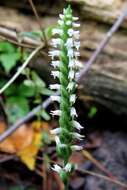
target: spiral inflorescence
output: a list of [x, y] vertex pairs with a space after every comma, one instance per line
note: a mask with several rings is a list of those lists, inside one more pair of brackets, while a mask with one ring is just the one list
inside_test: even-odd
[[59, 79], [59, 84], [53, 84], [49, 87], [54, 90], [59, 90], [60, 94], [59, 96], [51, 96], [52, 100], [59, 102], [60, 105], [59, 110], [51, 111], [52, 115], [56, 115], [59, 116], [59, 127], [50, 132], [55, 135], [56, 144], [58, 156], [63, 159], [64, 163], [63, 168], [58, 165], [53, 166], [53, 170], [57, 171], [65, 184], [67, 183], [68, 176], [72, 172], [74, 168], [73, 164], [69, 163], [69, 159], [73, 151], [82, 149], [82, 147], [77, 145], [73, 145], [75, 139], [81, 140], [85, 136], [80, 135], [77, 131], [83, 128], [75, 119], [77, 115], [76, 111], [73, 105], [75, 104], [76, 98], [75, 92], [77, 84], [76, 83], [76, 76], [78, 69], [79, 65], [78, 58], [80, 55], [79, 51], [80, 43], [79, 39], [80, 35], [78, 28], [80, 27], [80, 24], [76, 22], [78, 19], [78, 17], [73, 17], [72, 12], [70, 5], [65, 9], [64, 8], [63, 14], [59, 15], [60, 19], [58, 21], [58, 27], [53, 29], [52, 32], [54, 37], [51, 43], [54, 49], [49, 52], [49, 56], [51, 56], [52, 60], [51, 64], [54, 69], [52, 72], [53, 77]]

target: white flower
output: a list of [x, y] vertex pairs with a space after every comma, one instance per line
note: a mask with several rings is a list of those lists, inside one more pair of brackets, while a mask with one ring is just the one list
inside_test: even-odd
[[60, 101], [60, 96], [53, 96], [52, 94], [51, 99], [53, 101], [61, 102]]
[[58, 77], [59, 79], [60, 73], [59, 71], [51, 71], [51, 75], [55, 78], [54, 79]]
[[84, 137], [84, 135], [80, 135], [79, 133], [73, 132], [72, 134], [74, 138], [79, 139], [77, 140], [82, 140]]
[[59, 173], [63, 170], [62, 169], [59, 165], [55, 164], [53, 168], [52, 166], [52, 170], [57, 171], [55, 172]]
[[53, 90], [59, 90], [61, 85], [57, 84], [52, 84], [51, 86], [50, 84], [50, 89]]
[[80, 32], [79, 31], [75, 31], [74, 30], [73, 35], [75, 39], [79, 39], [80, 35]]
[[75, 67], [78, 68], [83, 68], [83, 65], [81, 64], [82, 63], [77, 60], [75, 60]]
[[80, 27], [80, 23], [75, 23], [73, 22], [72, 26], [75, 27]]
[[75, 68], [75, 60], [74, 59], [70, 59], [69, 62], [69, 66], [68, 64], [69, 68]]
[[63, 14], [59, 14], [59, 17], [62, 19], [64, 19], [65, 16]]
[[67, 163], [65, 167], [64, 168], [65, 171], [67, 172], [71, 172], [72, 168], [72, 164], [71, 163]]
[[73, 21], [76, 21], [80, 19], [77, 17], [72, 17]]
[[75, 82], [70, 82], [67, 87], [69, 93], [70, 92], [71, 92], [75, 86]]
[[77, 95], [73, 94], [71, 95], [70, 96], [70, 102], [74, 104], [76, 100], [76, 96]]
[[73, 43], [73, 39], [72, 38], [68, 38], [66, 44], [65, 45], [67, 48], [68, 49], [72, 48], [74, 44]]
[[76, 145], [72, 145], [71, 148], [72, 151], [79, 151], [83, 149], [83, 147], [81, 146]]
[[54, 116], [60, 116], [61, 114], [61, 110], [53, 110], [55, 111], [51, 111], [51, 114]]
[[56, 47], [62, 43], [62, 40], [59, 38], [55, 38], [57, 39], [52, 39], [51, 45], [52, 45], [56, 48], [58, 48]]
[[69, 50], [68, 48], [68, 56], [70, 59], [74, 57], [74, 51], [71, 47]]
[[55, 28], [52, 30], [52, 34], [55, 35], [56, 34], [63, 35], [63, 31], [64, 30]]
[[56, 135], [60, 134], [61, 130], [61, 128], [55, 128], [57, 129], [50, 130], [51, 134]]
[[74, 51], [74, 53], [75, 57], [79, 57], [80, 55], [81, 54], [77, 51]]
[[62, 20], [58, 20], [58, 23], [60, 26], [64, 25], [64, 21]]
[[74, 41], [74, 46], [78, 51], [80, 47], [80, 42], [78, 41]]
[[60, 65], [60, 61], [58, 60], [54, 60], [56, 61], [52, 61], [51, 64], [54, 68], [61, 66]]
[[54, 59], [54, 57], [59, 57], [60, 53], [60, 51], [58, 50], [51, 50], [53, 51], [49, 51], [49, 56], [53, 57], [51, 58]]
[[71, 27], [69, 30], [68, 28], [68, 33], [69, 37], [72, 37], [74, 33], [74, 31]]
[[74, 80], [75, 72], [75, 71], [71, 69], [69, 72], [68, 78], [72, 80], [73, 78]]
[[67, 22], [66, 20], [66, 25], [68, 25], [68, 26], [72, 24], [72, 22], [68, 20]]
[[[55, 140], [57, 145], [61, 148], [65, 148], [67, 145], [66, 144], [62, 144], [60, 141], [60, 140], [58, 136], [55, 136]], [[61, 131], [60, 130], [60, 132], [61, 132]]]
[[76, 129], [80, 130], [84, 128], [84, 127], [80, 125], [80, 123], [74, 120], [73, 119], [73, 124]]
[[78, 116], [76, 112], [76, 110], [73, 106], [71, 109], [71, 115], [73, 118]]

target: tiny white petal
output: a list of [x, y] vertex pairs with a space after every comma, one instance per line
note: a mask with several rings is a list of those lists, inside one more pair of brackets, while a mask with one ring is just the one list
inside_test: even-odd
[[58, 84], [52, 84], [51, 86], [50, 84], [50, 89], [53, 90], [59, 90], [60, 89], [60, 85]]
[[69, 72], [68, 78], [72, 80], [73, 78], [74, 80], [75, 72], [75, 71], [71, 69]]
[[75, 103], [76, 99], [76, 95], [74, 94], [73, 93], [70, 97], [70, 101], [71, 103]]
[[67, 54], [70, 59], [74, 57], [74, 52], [72, 48], [68, 49], [68, 54]]
[[52, 170], [57, 171], [55, 172], [60, 173], [62, 169], [59, 165], [55, 164], [53, 168], [52, 166]]
[[64, 168], [65, 171], [67, 172], [71, 172], [72, 168], [72, 164], [69, 163], [68, 162]]
[[58, 136], [55, 136], [55, 140], [57, 145], [61, 144], [60, 140]]
[[71, 29], [68, 29], [68, 33], [69, 37], [72, 37], [74, 33], [74, 31], [71, 27]]
[[73, 117], [77, 116], [76, 117], [78, 116], [76, 112], [76, 110], [73, 106], [71, 109], [71, 116]]
[[75, 68], [75, 61], [76, 60], [73, 59], [69, 60], [69, 68]]
[[64, 19], [65, 16], [63, 14], [59, 14], [59, 17], [62, 19]]
[[80, 27], [80, 23], [73, 23], [73, 25], [72, 23], [73, 27]]
[[75, 52], [74, 53], [75, 57], [79, 57], [80, 55], [81, 54], [77, 51]]
[[75, 75], [76, 80], [78, 77], [79, 79], [80, 74], [78, 71]]
[[51, 71], [51, 75], [55, 78], [54, 79], [58, 77], [59, 79], [60, 73], [59, 71]]
[[79, 31], [75, 31], [74, 30], [73, 35], [75, 39], [79, 39], [80, 35], [80, 32]]
[[51, 114], [54, 116], [60, 116], [61, 114], [61, 110], [53, 110], [55, 111], [51, 111]]
[[73, 39], [72, 38], [68, 38], [66, 43], [65, 46], [69, 49], [73, 47], [74, 46]]
[[73, 132], [72, 134], [74, 138], [79, 139], [77, 140], [82, 140], [84, 137], [84, 135], [80, 135], [79, 133]]
[[80, 130], [84, 128], [84, 127], [80, 125], [80, 123], [74, 120], [73, 119], [73, 124], [76, 129]]
[[60, 26], [64, 25], [64, 21], [62, 20], [58, 20], [58, 23]]
[[60, 96], [53, 96], [52, 94], [51, 99], [53, 101], [61, 102], [60, 101]]
[[68, 20], [67, 22], [66, 20], [66, 25], [68, 25], [68, 26], [72, 24], [72, 22]]
[[[62, 144], [60, 141], [60, 140], [58, 136], [55, 136], [56, 145], [57, 145], [62, 148], [64, 148], [68, 145], [65, 144]], [[61, 132], [61, 131], [60, 130], [60, 132]]]
[[83, 149], [83, 147], [81, 146], [76, 145], [72, 145], [71, 148], [72, 151], [79, 151]]
[[77, 17], [72, 17], [73, 21], [76, 21], [80, 19]]
[[56, 135], [60, 134], [61, 130], [61, 128], [57, 128], [49, 131], [51, 132], [50, 133], [54, 135]]
[[78, 68], [83, 68], [83, 65], [81, 64], [82, 63], [77, 60], [75, 60], [75, 66]]
[[52, 60], [51, 65], [55, 68], [60, 66], [60, 61], [58, 60], [54, 61], [53, 62]]
[[70, 82], [67, 87], [68, 91], [68, 92], [72, 91], [75, 86], [75, 82]]
[[59, 38], [55, 38], [57, 39], [52, 39], [51, 45], [52, 45], [56, 48], [58, 48], [56, 47], [62, 43], [62, 40]]
[[58, 50], [51, 50], [53, 51], [49, 51], [49, 56], [53, 57], [51, 58], [54, 59], [54, 57], [58, 57], [60, 55], [60, 51]]
[[63, 34], [63, 30], [61, 29], [54, 28], [52, 31], [53, 36], [54, 35], [57, 34], [62, 35]]
[[78, 51], [80, 47], [80, 42], [78, 41], [74, 41], [74, 46]]

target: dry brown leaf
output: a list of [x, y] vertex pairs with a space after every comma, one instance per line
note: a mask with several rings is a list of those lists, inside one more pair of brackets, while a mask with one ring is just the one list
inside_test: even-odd
[[[35, 166], [36, 158], [36, 156], [39, 150], [41, 144], [41, 140], [42, 132], [45, 131], [49, 133], [49, 128], [48, 123], [44, 122], [36, 121], [31, 124], [27, 125], [25, 124], [18, 129], [9, 137], [1, 143], [0, 144], [0, 151], [13, 154], [14, 153], [18, 155], [22, 161], [30, 170], [34, 170]], [[0, 133], [4, 132], [7, 127], [4, 122], [0, 122]]]

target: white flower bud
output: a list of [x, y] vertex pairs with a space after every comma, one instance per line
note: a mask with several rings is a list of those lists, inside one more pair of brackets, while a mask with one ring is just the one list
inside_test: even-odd
[[76, 129], [80, 130], [84, 128], [84, 127], [79, 124], [81, 123], [76, 122], [78, 121], [73, 120], [73, 124]]
[[60, 66], [60, 61], [58, 60], [54, 61], [53, 62], [52, 60], [51, 65], [55, 68]]
[[73, 132], [72, 134], [74, 138], [78, 139], [79, 140], [84, 140], [82, 139], [86, 136], [82, 135], [78, 134], [80, 133]]
[[80, 27], [80, 23], [73, 23], [72, 26], [75, 27]]
[[59, 173], [63, 170], [62, 169], [59, 165], [55, 164], [53, 168], [52, 166], [52, 170], [53, 170], [58, 173], [61, 174]]
[[61, 114], [61, 110], [53, 110], [55, 111], [51, 111], [51, 114], [54, 116], [60, 116]]
[[59, 57], [60, 53], [60, 51], [58, 50], [51, 50], [53, 51], [49, 51], [49, 56], [53, 57], [51, 58], [54, 59], [54, 57]]
[[83, 147], [81, 146], [76, 145], [72, 145], [71, 148], [72, 151], [78, 151], [83, 150]]
[[53, 101], [61, 102], [60, 101], [60, 96], [53, 96], [52, 94], [51, 99]]
[[77, 95], [74, 94], [70, 95], [70, 101], [73, 105], [74, 104], [76, 100], [76, 96]]
[[72, 118], [77, 117], [78, 116], [76, 112], [76, 110], [73, 106], [71, 109], [71, 114]]
[[51, 71], [51, 75], [55, 78], [53, 79], [58, 78], [59, 78], [60, 74], [60, 72], [58, 71]]
[[61, 85], [57, 84], [52, 84], [51, 86], [50, 84], [50, 89], [53, 90], [59, 90]]
[[57, 128], [49, 131], [51, 132], [50, 133], [54, 135], [56, 135], [60, 134], [61, 130], [61, 128]]
[[55, 28], [52, 30], [52, 34], [55, 35], [56, 34], [63, 35], [63, 31], [64, 30]]

